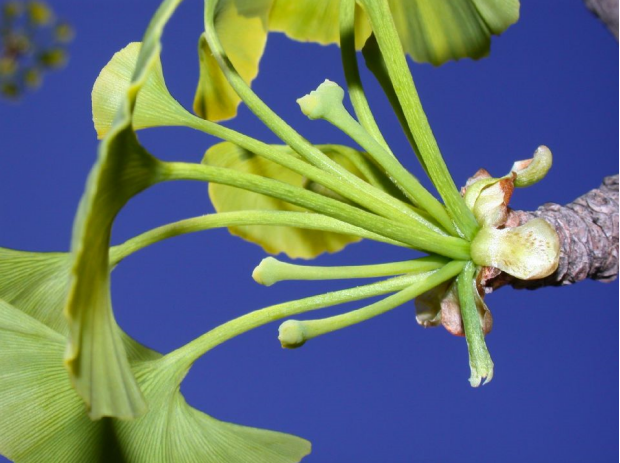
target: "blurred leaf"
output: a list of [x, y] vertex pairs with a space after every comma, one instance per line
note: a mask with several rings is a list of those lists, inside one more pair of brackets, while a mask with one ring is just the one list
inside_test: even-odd
[[60, 48], [53, 48], [42, 52], [38, 55], [38, 59], [39, 63], [48, 68], [55, 69], [62, 67], [66, 64], [68, 57], [66, 51]]
[[39, 87], [42, 83], [42, 74], [37, 68], [31, 68], [24, 71], [24, 75], [23, 79], [26, 86], [31, 89], [35, 89]]
[[6, 82], [1, 84], [0, 85], [0, 91], [2, 95], [10, 99], [14, 99], [20, 96], [21, 92], [19, 88], [15, 83], [11, 82]]
[[429, 2], [425, 0], [390, 0], [390, 7], [405, 51], [417, 62], [429, 62], [437, 66], [448, 61], [467, 57], [477, 59], [485, 56], [489, 53], [491, 36], [500, 34], [519, 19], [519, 0], [460, 0]]
[[54, 19], [54, 15], [52, 10], [48, 7], [46, 3], [38, 1], [31, 1], [27, 3], [27, 13], [30, 21], [33, 25], [37, 26], [41, 26], [50, 24]]
[[65, 22], [62, 22], [57, 24], [54, 28], [54, 38], [58, 41], [62, 43], [67, 43], [73, 40], [74, 36], [75, 36], [75, 32], [73, 28], [70, 24]]
[[15, 74], [18, 68], [18, 64], [15, 59], [8, 57], [0, 57], [0, 77], [9, 77]]
[[45, 72], [62, 68], [66, 65], [69, 55], [66, 46], [73, 36], [73, 28], [65, 21], [57, 21], [54, 12], [44, 1], [14, 1], [4, 4], [0, 10], [0, 21], [2, 25], [2, 30], [0, 34], [0, 96], [16, 100], [28, 91], [37, 89], [41, 86]]
[[23, 2], [19, 1], [10, 1], [5, 3], [2, 7], [2, 13], [9, 21], [23, 14], [24, 8]]
[[[339, 24], [339, 0], [275, 0], [269, 16], [269, 30], [283, 32], [290, 38], [301, 41], [317, 42], [325, 45], [333, 43], [339, 43], [340, 39]], [[366, 17], [362, 13], [361, 8], [357, 6], [355, 30], [356, 30], [356, 47], [360, 49], [370, 34], [370, 25]]]

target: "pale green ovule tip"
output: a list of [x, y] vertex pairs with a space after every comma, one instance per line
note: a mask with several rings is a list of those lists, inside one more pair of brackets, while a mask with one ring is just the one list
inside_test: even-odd
[[311, 116], [315, 109], [318, 104], [318, 100], [313, 94], [308, 94], [296, 100], [300, 107], [302, 113], [312, 119], [315, 118]]
[[344, 90], [336, 83], [326, 79], [317, 89], [302, 97], [297, 100], [302, 112], [312, 120], [319, 119], [327, 119], [330, 112], [334, 110], [338, 110], [343, 108]]
[[268, 257], [263, 259], [257, 267], [253, 270], [252, 277], [256, 282], [262, 285], [266, 286], [270, 286], [280, 281], [277, 274], [276, 270], [280, 262], [276, 259], [272, 257]]
[[278, 338], [283, 348], [292, 349], [303, 346], [307, 339], [306, 336], [306, 331], [303, 322], [296, 320], [288, 320], [280, 325]]

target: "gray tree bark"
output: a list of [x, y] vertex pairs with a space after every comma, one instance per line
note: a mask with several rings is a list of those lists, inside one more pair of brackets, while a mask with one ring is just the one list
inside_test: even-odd
[[601, 186], [587, 193], [565, 206], [549, 203], [543, 205], [533, 212], [521, 211], [511, 211], [506, 226], [515, 227], [537, 217], [542, 218], [555, 227], [560, 239], [560, 259], [558, 269], [549, 277], [540, 280], [522, 281], [493, 268], [485, 268], [481, 282], [487, 293], [508, 284], [516, 288], [535, 289], [544, 286], [560, 286], [572, 284], [588, 278], [604, 282], [609, 282], [617, 279], [619, 263], [619, 210], [618, 175], [605, 178]]
[[[480, 283], [487, 294], [507, 284], [519, 289], [534, 289], [544, 286], [560, 286], [572, 284], [587, 278], [609, 283], [617, 278], [619, 269], [619, 251], [618, 247], [619, 223], [618, 175], [605, 178], [601, 186], [585, 194], [566, 206], [551, 203], [545, 204], [533, 212], [521, 211], [511, 211], [506, 226], [518, 226], [536, 217], [542, 218], [554, 226], [560, 238], [561, 249], [558, 270], [545, 279], [528, 281], [519, 280], [497, 269], [489, 267], [484, 268], [480, 276]], [[585, 5], [603, 22], [618, 41], [618, 0], [584, 0]]]
[[586, 5], [608, 28], [618, 41], [618, 0], [584, 0]]

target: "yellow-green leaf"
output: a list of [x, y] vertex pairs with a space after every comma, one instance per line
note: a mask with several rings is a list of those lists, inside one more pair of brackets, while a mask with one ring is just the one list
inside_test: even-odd
[[[519, 19], [519, 0], [462, 0], [440, 1], [416, 0], [389, 0], [390, 8], [404, 49], [415, 61], [432, 63], [438, 65], [450, 60], [467, 57], [480, 58], [489, 53], [491, 35], [498, 35]], [[338, 0], [275, 0], [269, 19], [269, 30], [285, 32], [289, 37], [297, 40], [318, 42], [322, 44], [339, 43]], [[370, 26], [364, 14], [356, 14], [356, 46], [360, 49], [370, 34]]]
[[[97, 132], [98, 138], [103, 138], [111, 128], [119, 108], [127, 94], [136, 65], [141, 46], [141, 42], [133, 42], [115, 54], [105, 67], [101, 71], [93, 87], [92, 94], [92, 112], [94, 125]], [[148, 78], [138, 94], [132, 117], [132, 122], [134, 130], [152, 127], [184, 125], [188, 113], [170, 94], [165, 83], [159, 55], [154, 61]]]
[[[249, 84], [258, 74], [259, 62], [264, 50], [267, 38], [267, 20], [272, 0], [219, 0], [215, 17], [215, 25], [217, 33], [228, 57], [242, 78]], [[194, 110], [196, 114], [205, 119], [216, 121], [232, 118], [236, 115], [237, 107], [241, 100], [227, 81], [214, 58], [204, 37], [200, 37], [198, 48], [200, 67], [200, 77], [194, 100]]]
[[[337, 252], [351, 242], [357, 242], [360, 238], [350, 235], [277, 226], [245, 226], [230, 228], [231, 233], [262, 246], [265, 251], [275, 254], [282, 252], [293, 258], [312, 258], [324, 252]], [[310, 181], [299, 174], [228, 142], [213, 145], [206, 153], [202, 163], [251, 173], [278, 180], [296, 186], [303, 187], [324, 195], [343, 200], [339, 195], [314, 182]], [[266, 210], [307, 211], [302, 208], [275, 198], [223, 185], [209, 184], [209, 192], [212, 203], [218, 212], [225, 212], [243, 210]], [[317, 146], [327, 155], [361, 178], [367, 179], [363, 171], [369, 167], [360, 153], [350, 148], [336, 145]], [[282, 152], [292, 156], [297, 155], [287, 146], [279, 146]]]
[[69, 322], [70, 342], [66, 356], [66, 363], [76, 388], [91, 409], [91, 418], [97, 419], [107, 415], [127, 419], [142, 415], [146, 410], [146, 405], [131, 373], [113, 314], [111, 305], [108, 250], [113, 222], [117, 214], [129, 199], [158, 180], [158, 162], [140, 146], [129, 123], [119, 131], [113, 128], [100, 144], [98, 161], [91, 173], [75, 221], [72, 248], [74, 259], [71, 272], [72, 277], [65, 312]]
[[91, 421], [85, 412], [83, 402], [72, 387], [62, 364], [65, 337], [16, 308], [0, 300], [0, 417], [0, 453], [18, 463], [60, 462], [65, 463], [167, 463], [171, 462], [232, 463], [292, 463], [300, 461], [311, 450], [308, 441], [287, 434], [240, 426], [219, 421], [189, 406], [179, 391], [181, 379], [186, 373], [175, 368], [174, 363], [159, 355], [147, 361], [133, 360], [131, 365], [152, 409], [142, 418], [131, 421], [108, 419]]
[[68, 280], [71, 263], [71, 257], [69, 253], [36, 253], [0, 248], [0, 298], [16, 307], [57, 332], [64, 335], [68, 334], [67, 322], [62, 313], [68, 289]]
[[159, 63], [160, 39], [164, 27], [181, 0], [164, 0], [151, 20], [140, 49], [130, 83], [121, 99], [111, 127], [98, 147], [98, 159], [90, 174], [75, 221], [72, 242], [73, 263], [65, 313], [69, 326], [69, 341], [65, 356], [65, 363], [74, 386], [89, 408], [91, 418], [98, 419], [105, 416], [131, 419], [146, 413], [147, 406], [131, 370], [125, 349], [111, 307], [108, 249], [114, 218], [129, 199], [159, 180], [158, 161], [147, 153], [138, 142], [132, 127], [132, 113], [140, 90], [147, 82]]
[[490, 30], [494, 34], [500, 34], [510, 26], [518, 21], [519, 17], [519, 0], [473, 0], [478, 12]]
[[416, 61], [439, 65], [447, 61], [468, 57], [476, 59], [486, 56], [489, 52], [491, 35], [503, 32], [506, 28], [518, 20], [519, 14], [519, 0], [462, 0], [440, 1], [414, 0], [389, 0], [390, 6], [404, 50]]
[[[275, 0], [269, 16], [269, 30], [283, 32], [289, 37], [296, 40], [315, 42], [325, 45], [334, 43], [338, 44], [340, 40], [339, 33], [339, 0]], [[359, 50], [370, 35], [370, 23], [357, 5], [355, 30], [356, 46]]]
[[79, 461], [104, 462], [96, 455], [102, 452], [103, 443], [97, 430], [102, 428], [103, 422], [91, 422], [84, 410], [84, 404], [71, 386], [67, 373], [62, 366], [62, 357], [66, 339], [61, 335], [3, 301], [0, 301], [0, 395], [0, 453], [13, 461], [26, 463], [48, 461], [66, 462]]
[[217, 420], [189, 406], [179, 391], [180, 381], [176, 373], [172, 374], [163, 368], [164, 360], [157, 362], [138, 364], [135, 369], [136, 376], [139, 380], [152, 410], [143, 417], [129, 422], [117, 422], [117, 431], [122, 448], [129, 461], [133, 463], [203, 462], [208, 463], [291, 463], [299, 461], [310, 452], [310, 443], [298, 437], [277, 432], [241, 426]]
[[[519, 0], [452, 0], [448, 2], [420, 0], [388, 0], [405, 51], [415, 60], [439, 65], [449, 60], [467, 57], [480, 58], [489, 52], [491, 35], [498, 35], [519, 19]], [[283, 32], [293, 40], [316, 42], [325, 45], [339, 42], [339, 0], [219, 0], [215, 16], [216, 31], [228, 57], [246, 83], [250, 84], [257, 75], [259, 62], [264, 51], [268, 31]], [[201, 117], [213, 121], [228, 119], [235, 116], [240, 99], [228, 83], [213, 57], [205, 39], [201, 36], [198, 47], [200, 66], [200, 77], [194, 101], [194, 112]], [[355, 27], [355, 47], [360, 50], [372, 32], [368, 19], [360, 6], [356, 4]]]
[[[63, 312], [69, 287], [69, 278], [72, 261], [72, 254], [60, 252], [31, 252], [0, 248], [0, 299], [14, 306], [63, 336], [69, 336], [68, 324]], [[142, 360], [151, 359], [159, 355], [141, 345], [121, 331], [120, 335], [130, 360]], [[111, 262], [112, 266], [118, 262]]]

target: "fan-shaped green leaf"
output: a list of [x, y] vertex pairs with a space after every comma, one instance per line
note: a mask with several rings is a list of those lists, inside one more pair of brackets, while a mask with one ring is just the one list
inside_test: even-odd
[[519, 18], [519, 0], [459, 0], [430, 2], [425, 0], [389, 0], [390, 8], [404, 49], [415, 61], [426, 62], [438, 65], [450, 60], [468, 57], [476, 59], [486, 56], [489, 52], [491, 35], [501, 33]]
[[[141, 42], [133, 42], [115, 54], [101, 71], [93, 86], [92, 95], [92, 112], [94, 125], [99, 138], [103, 138], [111, 128], [119, 108], [127, 94], [140, 51]], [[188, 113], [170, 94], [166, 86], [159, 56], [154, 61], [148, 78], [138, 94], [135, 107], [132, 116], [134, 130], [152, 127], [184, 125]]]
[[181, 0], [164, 0], [152, 19], [146, 32], [137, 59], [131, 82], [121, 100], [112, 126], [99, 146], [98, 159], [90, 174], [75, 221], [72, 242], [73, 263], [65, 313], [69, 323], [69, 342], [65, 357], [65, 362], [74, 386], [89, 407], [91, 418], [96, 419], [106, 416], [130, 419], [145, 413], [147, 407], [132, 373], [111, 306], [108, 250], [113, 219], [129, 199], [159, 180], [158, 162], [141, 147], [132, 128], [132, 114], [139, 91], [146, 83], [159, 62], [160, 38], [165, 25]]
[[61, 462], [66, 463], [167, 463], [171, 462], [238, 463], [252, 462], [263, 463], [295, 463], [310, 452], [310, 444], [305, 440], [281, 433], [239, 426], [219, 421], [189, 406], [179, 392], [180, 382], [186, 371], [180, 371], [172, 361], [158, 355], [147, 361], [132, 360], [131, 365], [151, 407], [151, 411], [141, 418], [131, 421], [108, 419], [91, 421], [85, 412], [83, 402], [72, 386], [62, 365], [65, 337], [11, 305], [0, 300], [0, 417], [0, 452], [17, 463]]
[[[462, 0], [440, 1], [416, 0], [389, 0], [389, 5], [405, 51], [416, 61], [429, 62], [438, 65], [450, 60], [467, 57], [478, 58], [485, 56], [489, 51], [491, 35], [498, 35], [519, 19], [519, 0]], [[275, 0], [269, 19], [269, 29], [284, 32], [293, 39], [304, 41], [311, 41], [326, 44], [339, 42], [339, 0]], [[370, 26], [363, 14], [356, 14], [356, 46], [360, 49], [370, 34]]]

